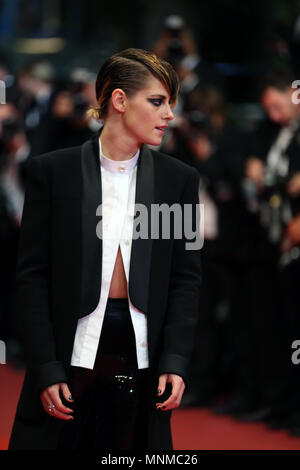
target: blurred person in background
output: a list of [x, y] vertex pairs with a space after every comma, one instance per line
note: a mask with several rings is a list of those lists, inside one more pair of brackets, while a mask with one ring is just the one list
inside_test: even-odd
[[175, 113], [179, 115], [184, 111], [185, 101], [185, 97], [199, 85], [210, 85], [222, 90], [224, 85], [221, 77], [215, 67], [207, 64], [201, 58], [196, 41], [192, 32], [188, 27], [183, 17], [176, 15], [170, 15], [165, 18], [162, 29], [161, 35], [153, 45], [152, 50], [159, 56], [167, 60], [172, 64], [178, 75], [180, 80], [180, 90], [178, 102], [176, 108]]
[[250, 261], [249, 250], [249, 229], [251, 225], [242, 197], [241, 184], [246, 156], [244, 135], [229, 119], [226, 101], [220, 90], [211, 85], [199, 85], [187, 95], [185, 106], [185, 118], [177, 128], [171, 128], [171, 132], [166, 137], [163, 149], [197, 169], [202, 183], [201, 200], [205, 200], [204, 212], [205, 216], [204, 222], [207, 232], [202, 252], [203, 266], [203, 282], [201, 290], [201, 310], [194, 353], [190, 392], [184, 397], [183, 404], [210, 404], [221, 394], [225, 392], [233, 394], [232, 403], [227, 405], [229, 409], [236, 410], [241, 406], [241, 391], [236, 389], [242, 386], [245, 374], [243, 366], [243, 349], [246, 338], [241, 323], [245, 322], [245, 309], [248, 303], [247, 278], [247, 266]]
[[97, 102], [94, 88], [95, 84], [95, 75], [86, 69], [76, 69], [71, 72], [68, 82], [65, 85], [63, 90], [57, 92], [52, 104], [47, 137], [47, 148], [51, 151], [60, 148], [70, 147], [82, 144], [86, 140], [92, 137], [95, 131], [101, 127], [101, 124], [92, 117], [87, 115], [87, 111], [90, 106], [95, 106]]
[[6, 52], [0, 49], [0, 80], [4, 82], [5, 86], [5, 98], [6, 103], [15, 102], [16, 97], [17, 93], [17, 88], [14, 74], [12, 68], [11, 60]]
[[300, 107], [295, 98], [295, 89], [291, 87], [294, 77], [289, 71], [272, 73], [265, 77], [260, 87], [260, 101], [268, 117], [256, 131], [252, 140], [252, 151], [245, 167], [246, 182], [249, 206], [257, 216], [261, 229], [256, 252], [260, 254], [253, 276], [252, 297], [255, 301], [253, 311], [256, 316], [257, 333], [260, 337], [259, 345], [260, 351], [256, 363], [260, 370], [260, 380], [257, 386], [264, 401], [267, 405], [266, 412], [262, 417], [274, 428], [286, 428], [296, 435], [300, 434], [300, 376], [291, 360], [291, 346], [293, 341], [299, 337], [300, 331], [298, 285], [300, 262], [299, 240], [300, 190]]
[[14, 321], [15, 275], [17, 247], [19, 238], [19, 233], [23, 208], [25, 183], [24, 176], [23, 167], [26, 163], [30, 150], [25, 133], [24, 124], [18, 111], [12, 103], [9, 103], [0, 105], [0, 223], [0, 257], [1, 261], [0, 276], [0, 331], [1, 339], [5, 339], [7, 346], [7, 355], [10, 360], [21, 360], [22, 354], [19, 338], [20, 333]]
[[33, 61], [24, 65], [17, 73], [16, 81], [20, 94], [18, 98], [17, 106], [24, 117], [25, 127], [27, 136], [31, 149], [31, 155], [36, 155], [50, 150], [48, 134], [51, 116], [51, 109], [53, 101], [55, 97], [55, 72], [53, 66], [47, 61]]

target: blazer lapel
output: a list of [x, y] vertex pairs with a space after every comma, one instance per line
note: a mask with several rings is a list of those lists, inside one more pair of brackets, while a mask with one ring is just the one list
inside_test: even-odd
[[[129, 294], [132, 304], [138, 309], [145, 313], [148, 312], [149, 284], [150, 276], [152, 248], [151, 231], [151, 205], [154, 201], [154, 166], [152, 153], [144, 143], [141, 148], [137, 169], [136, 186], [135, 204], [143, 204], [147, 210], [148, 220], [148, 235], [147, 239], [138, 238], [132, 240], [131, 255], [129, 277]], [[137, 210], [135, 210], [135, 217], [138, 215]]]
[[[98, 140], [100, 132], [95, 138], [84, 143], [82, 147], [81, 163], [83, 188], [82, 199], [82, 262], [81, 303], [79, 318], [90, 314], [96, 307], [99, 301], [101, 290], [102, 258], [102, 238], [97, 236], [96, 231], [97, 223], [100, 221], [96, 213], [98, 207], [102, 202], [102, 192], [101, 175]], [[151, 205], [154, 201], [154, 165], [151, 151], [146, 145], [142, 145], [138, 162], [136, 183], [135, 204], [143, 204], [147, 210], [148, 220], [148, 239], [139, 238], [132, 240], [129, 280], [129, 298], [135, 307], [145, 313], [148, 312], [149, 285], [151, 264], [152, 244], [151, 235]]]
[[90, 314], [96, 307], [100, 298], [101, 282], [102, 260], [102, 238], [98, 238], [96, 231], [97, 223], [100, 221], [96, 214], [96, 210], [102, 202], [102, 191], [100, 163], [98, 141], [98, 135], [84, 143], [82, 147], [81, 162], [83, 188], [81, 208], [82, 212], [82, 267], [81, 298], [80, 317]]

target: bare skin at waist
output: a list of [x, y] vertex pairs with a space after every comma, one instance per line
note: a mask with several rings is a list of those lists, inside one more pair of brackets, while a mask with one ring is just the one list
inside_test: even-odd
[[108, 297], [113, 298], [127, 298], [128, 296], [127, 281], [122, 257], [120, 248], [119, 246], [111, 281], [109, 293]]

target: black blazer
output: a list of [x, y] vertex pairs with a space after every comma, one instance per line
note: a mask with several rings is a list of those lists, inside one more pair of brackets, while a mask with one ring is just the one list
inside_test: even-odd
[[[78, 318], [88, 314], [96, 307], [100, 296], [102, 243], [96, 235], [96, 226], [100, 219], [95, 213], [101, 201], [101, 175], [97, 136], [77, 147], [60, 150], [32, 158], [29, 165], [17, 266], [17, 308], [21, 326], [28, 367], [15, 420], [46, 415], [40, 403], [39, 392], [49, 385], [68, 380], [69, 369]], [[155, 397], [158, 376], [164, 372], [180, 374], [187, 383], [189, 359], [192, 351], [199, 304], [200, 270], [200, 250], [185, 250], [187, 240], [184, 235], [182, 239], [138, 239], [132, 241], [129, 281], [129, 294], [133, 304], [148, 315], [148, 335], [150, 387]], [[150, 149], [143, 144], [138, 161], [135, 203], [144, 203], [150, 210], [152, 204], [193, 204], [194, 209], [198, 201], [198, 174], [196, 170], [171, 157]]]

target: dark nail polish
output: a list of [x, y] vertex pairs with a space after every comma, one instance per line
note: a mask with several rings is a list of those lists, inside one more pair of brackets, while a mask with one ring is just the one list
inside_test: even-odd
[[158, 391], [157, 389], [157, 394], [160, 394], [161, 392], [160, 388]]
[[70, 394], [69, 399], [69, 400], [73, 400], [72, 396]]

